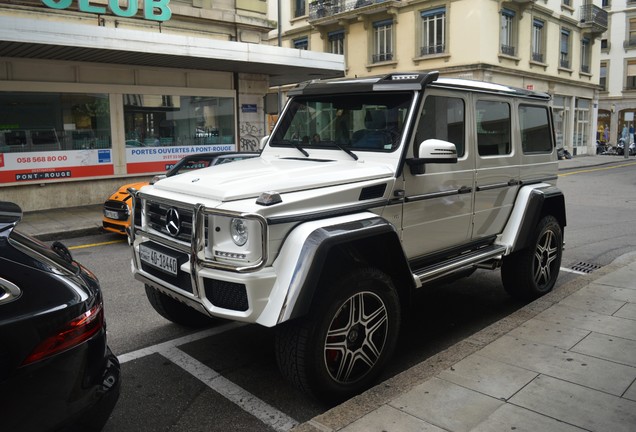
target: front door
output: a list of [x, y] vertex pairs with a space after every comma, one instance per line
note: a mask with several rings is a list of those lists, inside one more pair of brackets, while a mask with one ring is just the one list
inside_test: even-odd
[[470, 240], [473, 208], [474, 164], [473, 152], [467, 144], [466, 109], [470, 99], [459, 94], [440, 90], [428, 90], [418, 123], [412, 147], [409, 151], [408, 157], [418, 157], [417, 150], [419, 144], [425, 140], [434, 138], [454, 143], [458, 153], [458, 163], [426, 164], [424, 174], [413, 174], [406, 166], [404, 171], [405, 185], [405, 197], [403, 211], [403, 223], [402, 240], [404, 249], [410, 259], [420, 257], [465, 243]]

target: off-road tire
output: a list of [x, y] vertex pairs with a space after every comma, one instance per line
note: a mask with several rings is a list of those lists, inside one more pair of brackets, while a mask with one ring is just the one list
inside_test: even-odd
[[[399, 331], [401, 316], [399, 300], [391, 279], [384, 273], [374, 268], [358, 268], [339, 278], [333, 278], [320, 285], [316, 293], [316, 300], [309, 315], [278, 327], [275, 346], [278, 365], [285, 378], [303, 391], [328, 404], [339, 403], [365, 390], [372, 384], [394, 351]], [[347, 368], [347, 359], [352, 359], [352, 367]], [[331, 347], [326, 346], [330, 332], [329, 343]]]
[[200, 312], [170, 297], [145, 283], [145, 290], [148, 299], [153, 308], [163, 317], [170, 321], [180, 325], [195, 328], [203, 327], [209, 325], [215, 321], [215, 319], [207, 316]]
[[534, 231], [528, 247], [512, 254], [505, 258], [503, 262], [501, 272], [504, 288], [511, 296], [524, 301], [533, 300], [551, 291], [556, 283], [561, 263], [563, 244], [562, 228], [554, 216], [548, 215], [541, 219]]

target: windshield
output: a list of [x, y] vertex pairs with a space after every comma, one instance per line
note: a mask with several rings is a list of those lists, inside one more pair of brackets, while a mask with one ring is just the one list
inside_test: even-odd
[[398, 147], [414, 93], [397, 93], [375, 92], [366, 94], [351, 94], [300, 96], [294, 98], [291, 102], [270, 142], [271, 146], [299, 146], [304, 149], [335, 146], [355, 150], [365, 150], [390, 152]]

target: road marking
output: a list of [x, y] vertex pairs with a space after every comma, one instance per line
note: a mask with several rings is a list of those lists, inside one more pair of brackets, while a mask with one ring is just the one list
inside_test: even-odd
[[586, 275], [587, 273], [575, 270], [569, 268], [561, 267], [560, 270], [563, 271], [579, 275]]
[[186, 353], [175, 347], [173, 347], [161, 352], [160, 354], [194, 376], [213, 390], [226, 398], [267, 425], [280, 432], [289, 432], [298, 422], [225, 378], [217, 372]]
[[247, 325], [239, 322], [229, 322], [229, 323], [137, 350], [118, 356], [120, 364], [155, 354], [161, 355], [198, 379], [213, 390], [232, 402], [267, 425], [280, 432], [289, 432], [298, 422], [225, 378], [220, 374], [181, 350], [177, 347], [185, 344], [219, 334]]
[[559, 174], [558, 175], [559, 177], [563, 177], [575, 174], [591, 172], [606, 170], [636, 165], [636, 162], [633, 162], [629, 163], [625, 163], [620, 165], [616, 165], [608, 167], [594, 168], [575, 171]]
[[247, 325], [239, 322], [229, 322], [229, 323], [188, 335], [134, 351], [118, 356], [118, 359], [121, 364], [153, 354], [162, 352], [172, 348], [205, 338], [216, 335]]
[[97, 243], [72, 246], [68, 247], [69, 250], [80, 249], [92, 247], [95, 247], [107, 245], [121, 243], [125, 242], [127, 240], [115, 240], [111, 241]]

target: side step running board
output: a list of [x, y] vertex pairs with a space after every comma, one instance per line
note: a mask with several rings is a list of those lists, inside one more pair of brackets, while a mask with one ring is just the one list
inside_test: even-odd
[[506, 250], [506, 246], [492, 245], [474, 251], [463, 254], [446, 261], [428, 266], [418, 270], [413, 274], [417, 285], [419, 287], [426, 283], [447, 275], [470, 266], [473, 266], [497, 257], [503, 254]]

